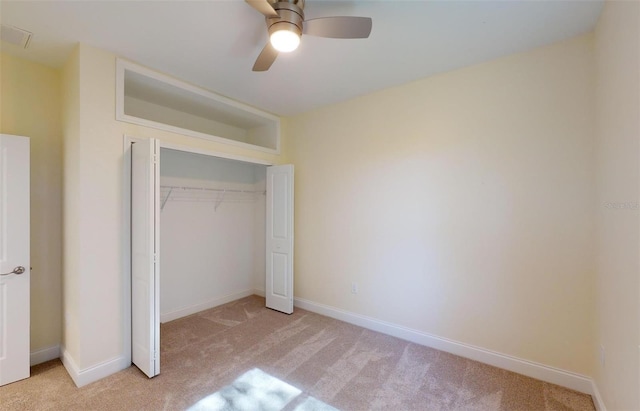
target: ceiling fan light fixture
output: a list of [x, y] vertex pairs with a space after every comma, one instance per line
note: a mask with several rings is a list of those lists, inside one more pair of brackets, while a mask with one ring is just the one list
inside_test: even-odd
[[368, 17], [348, 16], [339, 16], [327, 17], [305, 20], [304, 6], [306, 0], [245, 0], [245, 2], [263, 15], [265, 19], [269, 36], [269, 40], [258, 56], [252, 69], [255, 72], [267, 71], [271, 66], [278, 56], [279, 52], [291, 52], [299, 46], [303, 30], [306, 35], [338, 39], [363, 39], [369, 37], [372, 27], [372, 19]]
[[270, 27], [270, 42], [273, 47], [280, 52], [290, 52], [296, 49], [300, 43], [301, 32], [297, 25], [281, 22]]

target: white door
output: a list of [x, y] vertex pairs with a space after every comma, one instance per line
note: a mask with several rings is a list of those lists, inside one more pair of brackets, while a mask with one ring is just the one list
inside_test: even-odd
[[266, 197], [266, 307], [289, 314], [293, 313], [293, 201], [294, 173], [293, 165], [267, 167]]
[[29, 377], [30, 368], [30, 192], [29, 138], [0, 134], [0, 386]]
[[131, 150], [131, 247], [132, 339], [132, 362], [150, 378], [160, 373], [159, 351], [160, 347], [159, 284], [159, 185], [158, 144], [156, 139], [150, 139], [133, 143]]

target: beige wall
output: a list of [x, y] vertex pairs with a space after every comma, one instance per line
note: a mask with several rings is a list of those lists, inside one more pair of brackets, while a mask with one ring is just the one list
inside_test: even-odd
[[65, 67], [63, 75], [66, 80], [64, 93], [70, 97], [65, 103], [65, 111], [68, 115], [70, 127], [65, 134], [65, 216], [65, 267], [64, 271], [65, 291], [64, 314], [70, 331], [65, 331], [65, 355], [82, 371], [106, 362], [120, 360], [129, 342], [124, 341], [124, 327], [128, 313], [124, 313], [123, 243], [124, 245], [123, 184], [123, 134], [141, 138], [154, 137], [166, 142], [191, 146], [203, 149], [270, 161], [277, 164], [281, 161], [279, 156], [166, 132], [115, 120], [115, 78], [116, 56], [108, 52], [81, 44]]
[[640, 4], [636, 1], [607, 1], [595, 32], [597, 79], [596, 85], [597, 117], [597, 239], [598, 248], [597, 269], [597, 313], [596, 346], [605, 348], [605, 366], [595, 359], [595, 379], [608, 410], [640, 410], [640, 245], [640, 221], [638, 208], [640, 181], [639, 165], [640, 145]]
[[[296, 223], [295, 296], [428, 333], [586, 375], [592, 374], [594, 293], [593, 222], [593, 128], [594, 124], [592, 36], [586, 35], [565, 42], [407, 84], [287, 119], [286, 131], [290, 138], [287, 155], [296, 165]], [[350, 294], [351, 282], [358, 282], [359, 294]]]
[[31, 280], [31, 352], [56, 346], [60, 343], [61, 333], [61, 262], [62, 172], [62, 132], [60, 106], [60, 72], [56, 70], [5, 54], [0, 54], [1, 65], [0, 88], [0, 133], [22, 135], [30, 138], [31, 153], [31, 264], [33, 268]]

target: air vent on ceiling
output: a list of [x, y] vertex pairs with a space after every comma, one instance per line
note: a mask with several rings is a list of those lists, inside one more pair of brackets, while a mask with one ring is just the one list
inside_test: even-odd
[[0, 34], [0, 39], [4, 42], [18, 46], [19, 46], [25, 49], [29, 46], [32, 35], [32, 33], [28, 31], [15, 27], [2, 24]]

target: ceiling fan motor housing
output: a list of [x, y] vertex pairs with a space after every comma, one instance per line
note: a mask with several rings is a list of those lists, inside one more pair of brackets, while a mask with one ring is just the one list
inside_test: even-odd
[[270, 2], [275, 11], [278, 13], [278, 17], [266, 17], [268, 29], [270, 35], [277, 31], [282, 30], [292, 31], [296, 33], [300, 36], [302, 35], [304, 16], [303, 7], [304, 9], [304, 0], [292, 0], [288, 1], [281, 1], [274, 3]]

